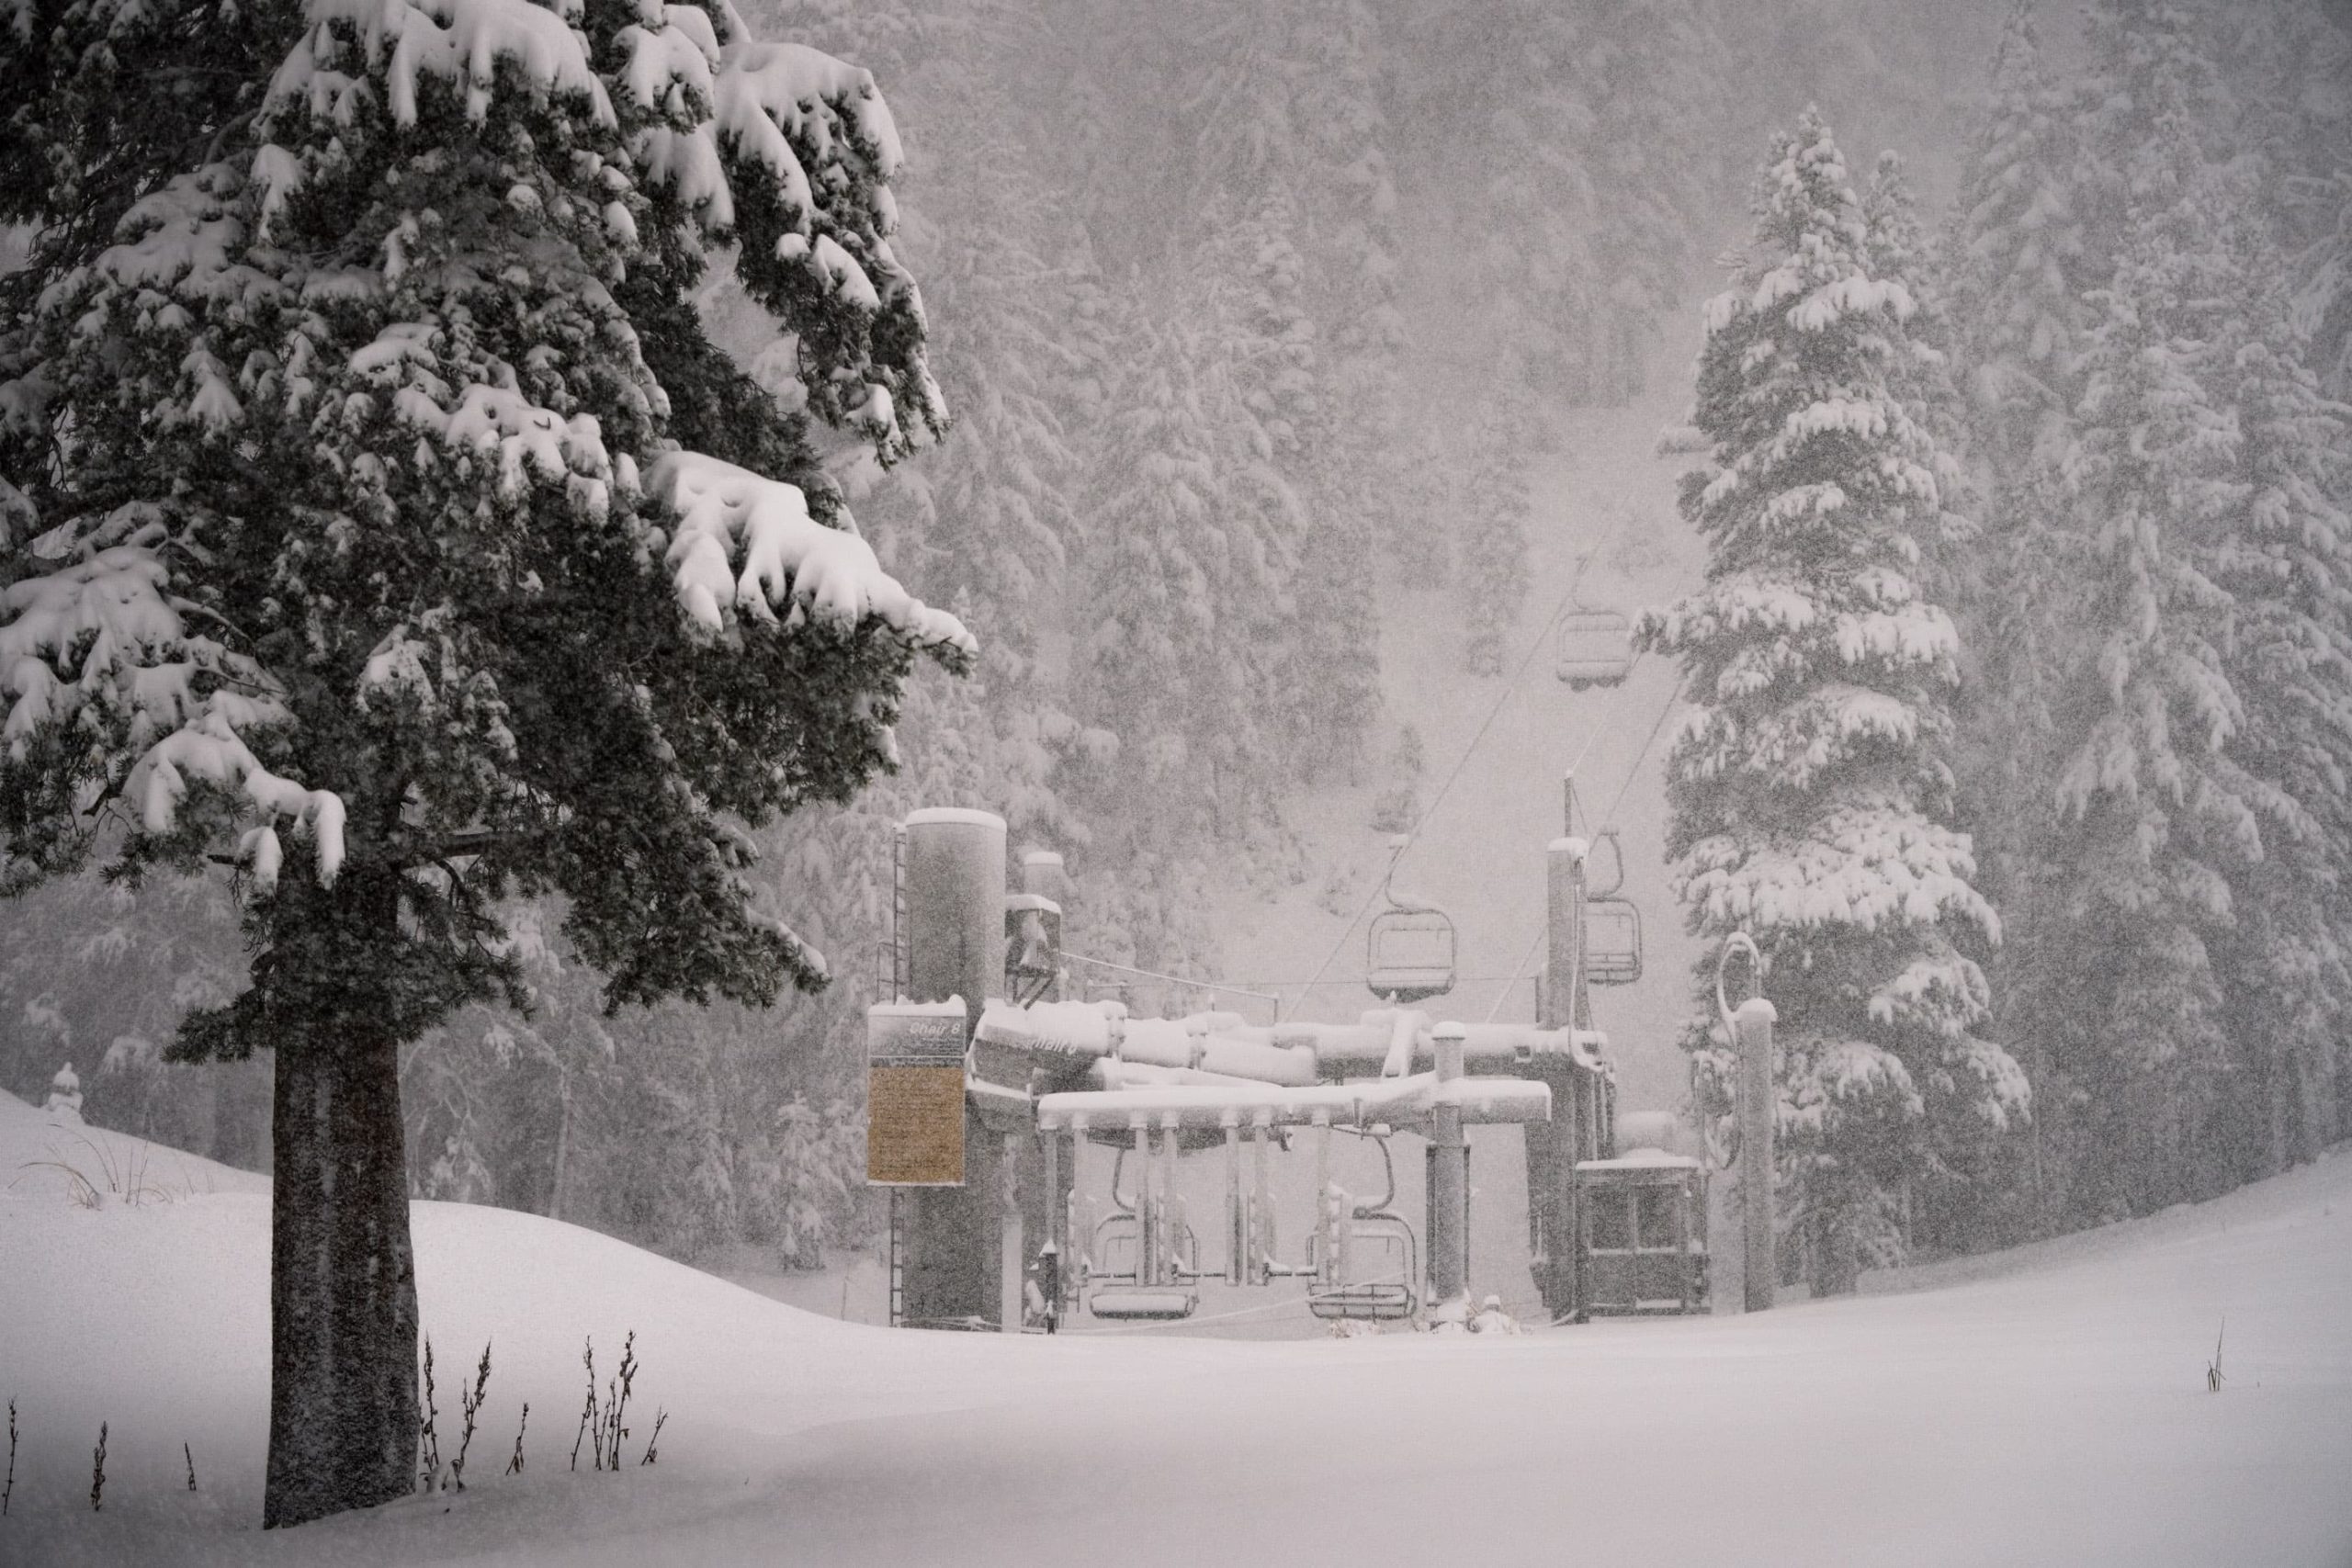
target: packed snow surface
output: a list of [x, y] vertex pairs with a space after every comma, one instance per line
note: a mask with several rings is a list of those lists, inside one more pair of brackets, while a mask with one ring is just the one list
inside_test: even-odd
[[[2206, 1205], [1911, 1280], [1924, 1287], [1741, 1317], [1608, 1323], [1516, 1336], [1375, 1336], [1267, 1344], [1108, 1334], [1054, 1337], [899, 1333], [812, 1316], [590, 1232], [506, 1211], [421, 1201], [413, 1210], [424, 1320], [435, 1345], [443, 1456], [456, 1448], [458, 1376], [492, 1340], [494, 1363], [469, 1487], [277, 1534], [256, 1530], [266, 1394], [266, 1190], [257, 1178], [68, 1124], [1, 1095], [0, 1355], [0, 1394], [17, 1400], [21, 1450], [0, 1556], [7, 1563], [1471, 1563], [2346, 1564], [2352, 1547], [2352, 1152]], [[570, 1472], [586, 1335], [606, 1376], [629, 1329], [641, 1362], [623, 1472]], [[109, 1430], [104, 1512], [89, 1509], [90, 1454], [102, 1419]], [[531, 1403], [525, 1472], [504, 1474], [523, 1399]], [[658, 1467], [637, 1463], [657, 1409], [668, 1410]], [[109, 1188], [107, 1168], [142, 1172], [138, 1201]], [[2205, 1378], [2225, 1315], [2220, 1393]]]

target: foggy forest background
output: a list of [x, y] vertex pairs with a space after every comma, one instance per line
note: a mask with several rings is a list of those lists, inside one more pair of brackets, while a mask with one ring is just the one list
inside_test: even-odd
[[[1913, 1252], [1964, 1251], [2204, 1196], [2307, 1157], [2352, 1124], [2352, 548], [2344, 399], [2352, 396], [2352, 9], [2312, 1], [2025, 9], [1849, 0], [1157, 0], [747, 5], [764, 35], [809, 42], [874, 71], [908, 140], [904, 254], [922, 284], [954, 434], [888, 474], [844, 450], [842, 482], [888, 569], [980, 632], [977, 677], [917, 676], [899, 733], [906, 766], [842, 813], [803, 813], [768, 836], [773, 903], [832, 963], [834, 984], [767, 1012], [669, 1005], [611, 1015], [545, 913], [519, 923], [536, 1010], [469, 1010], [403, 1048], [411, 1168], [418, 1194], [550, 1213], [689, 1259], [752, 1243], [800, 1268], [872, 1236], [862, 1172], [863, 1019], [889, 919], [892, 824], [917, 805], [987, 805], [1024, 841], [1072, 851], [1071, 947], [1148, 968], [1218, 974], [1218, 901], [1307, 874], [1286, 808], [1336, 776], [1409, 799], [1419, 761], [1383, 724], [1377, 622], [1398, 599], [1471, 618], [1464, 675], [1493, 674], [1526, 634], [1527, 467], [1555, 442], [1559, 411], [1643, 397], [1749, 232], [1751, 191], [1802, 108], [1818, 103], [1908, 275], [1926, 373], [1902, 391], [1958, 466], [1923, 572], [1959, 624], [1962, 676], [1948, 746], [1955, 807], [2004, 939], [1983, 952], [1990, 1021], [2032, 1086], [2031, 1113], [1972, 1119], [1907, 1145], [1905, 1242]], [[258, 1169], [269, 1157], [267, 1060], [188, 1067], [160, 1060], [180, 1014], [235, 994], [244, 961], [228, 883], [153, 880], [134, 897], [89, 875], [40, 889], [0, 919], [0, 1085], [35, 1101], [67, 1059], [82, 1073], [87, 1119]], [[738, 357], [778, 396], [794, 395], [788, 347], [722, 279], [703, 302]], [[2090, 389], [2126, 327], [2165, 378], [2136, 406]], [[2125, 618], [2140, 631], [2128, 668], [2097, 632]], [[2123, 515], [2146, 525], [2146, 550], [2115, 547]], [[1482, 365], [1473, 400], [1441, 366]]]

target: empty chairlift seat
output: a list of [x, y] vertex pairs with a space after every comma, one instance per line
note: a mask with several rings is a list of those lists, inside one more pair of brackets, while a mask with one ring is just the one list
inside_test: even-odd
[[1395, 1005], [1448, 994], [1455, 983], [1455, 931], [1452, 920], [1442, 910], [1427, 907], [1389, 908], [1374, 917], [1367, 937], [1367, 988], [1375, 996]]
[[1634, 660], [1628, 617], [1617, 611], [1575, 611], [1563, 615], [1558, 635], [1557, 677], [1575, 689], [1617, 685], [1626, 678]]
[[1318, 1285], [1308, 1295], [1309, 1309], [1317, 1318], [1397, 1321], [1410, 1316], [1418, 1303], [1412, 1282], [1419, 1273], [1418, 1250], [1411, 1229], [1401, 1217], [1384, 1213], [1360, 1216], [1350, 1222], [1341, 1250], [1339, 1278], [1333, 1283]]
[[1107, 1286], [1095, 1288], [1089, 1296], [1089, 1310], [1095, 1318], [1110, 1321], [1178, 1321], [1190, 1317], [1197, 1306], [1197, 1294], [1193, 1290], [1170, 1287]]
[[1584, 926], [1586, 977], [1589, 984], [1607, 986], [1634, 984], [1643, 974], [1642, 931], [1638, 909], [1629, 899], [1600, 897], [1587, 901]]

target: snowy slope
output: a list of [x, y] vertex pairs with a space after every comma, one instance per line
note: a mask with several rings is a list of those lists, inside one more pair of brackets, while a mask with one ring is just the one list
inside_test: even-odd
[[[473, 1488], [272, 1536], [255, 1532], [265, 1407], [266, 1196], [247, 1187], [86, 1210], [50, 1189], [0, 1197], [0, 1393], [18, 1400], [23, 1440], [0, 1562], [1179, 1563], [1239, 1551], [1292, 1565], [1405, 1562], [1718, 1563], [2347, 1564], [2352, 1545], [2352, 1154], [2324, 1162], [2212, 1203], [1973, 1267], [2006, 1276], [1740, 1317], [1602, 1325], [1498, 1340], [1395, 1336], [1278, 1344], [897, 1334], [816, 1318], [591, 1233], [522, 1214], [437, 1203], [414, 1208], [424, 1311], [439, 1356], [445, 1453], [457, 1426], [451, 1364], [497, 1346]], [[643, 1359], [632, 1461], [657, 1405], [671, 1412], [658, 1469], [568, 1474], [582, 1334], [595, 1334], [603, 1368], [630, 1326]], [[0, 1159], [40, 1158], [51, 1134], [35, 1112], [0, 1100]], [[89, 1451], [100, 1419], [110, 1423], [106, 1512], [88, 1511]], [[500, 1475], [523, 1398], [533, 1404], [526, 1472]], [[2225, 1389], [2209, 1395], [2203, 1370], [2226, 1314]], [[186, 1492], [180, 1441], [193, 1444], [201, 1490]]]

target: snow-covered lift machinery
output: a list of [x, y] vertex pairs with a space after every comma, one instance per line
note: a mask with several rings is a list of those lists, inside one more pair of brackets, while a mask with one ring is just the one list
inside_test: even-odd
[[1394, 867], [1410, 840], [1400, 833], [1392, 841], [1392, 852], [1382, 895], [1386, 907], [1372, 918], [1366, 936], [1366, 987], [1376, 997], [1394, 1005], [1414, 1002], [1450, 993], [1456, 979], [1456, 931], [1451, 918], [1438, 906], [1394, 891]]
[[[1368, 1013], [1361, 1025], [1300, 1024], [1258, 1032], [1215, 1014], [1171, 1038], [1170, 1021], [1124, 1019], [1114, 1005], [1072, 1003], [1055, 1008], [991, 1007], [978, 1037], [989, 1044], [1091, 1057], [1084, 1080], [1104, 1086], [1045, 1094], [1035, 1100], [1036, 1125], [1057, 1168], [1064, 1141], [1090, 1140], [1119, 1147], [1108, 1214], [1092, 1224], [1086, 1201], [1073, 1201], [1069, 1225], [1087, 1245], [1057, 1250], [1068, 1261], [1064, 1299], [1082, 1294], [1097, 1317], [1178, 1318], [1193, 1312], [1199, 1280], [1258, 1286], [1294, 1277], [1306, 1281], [1308, 1308], [1317, 1316], [1391, 1319], [1411, 1315], [1424, 1301], [1457, 1300], [1467, 1290], [1466, 1126], [1548, 1120], [1553, 1095], [1542, 1080], [1472, 1074], [1573, 1057], [1596, 1072], [1598, 1041], [1515, 1026], [1434, 1024], [1421, 1012]], [[1434, 1185], [1428, 1264], [1408, 1224], [1395, 1210], [1393, 1166], [1381, 1198], [1362, 1201], [1333, 1180], [1333, 1139], [1343, 1130], [1383, 1140], [1397, 1130], [1422, 1134], [1438, 1152], [1438, 1167], [1464, 1179]], [[1277, 1245], [1270, 1163], [1293, 1129], [1311, 1136], [1317, 1166], [1315, 1221], [1302, 1257], [1283, 1258]], [[1226, 1156], [1222, 1259], [1204, 1259], [1200, 1235], [1173, 1181], [1179, 1152], [1221, 1148]], [[1252, 1066], [1264, 1076], [1253, 1080], [1229, 1069]]]
[[[1524, 1134], [1531, 1251], [1537, 1292], [1555, 1317], [1605, 1309], [1579, 1285], [1588, 1262], [1578, 1167], [1615, 1154], [1613, 1074], [1591, 1021], [1587, 987], [1623, 966], [1608, 936], [1607, 901], [1586, 895], [1586, 841], [1565, 837], [1547, 851], [1547, 957], [1535, 1024], [1443, 1024], [1401, 1002], [1444, 992], [1454, 979], [1453, 923], [1433, 907], [1388, 892], [1387, 933], [1374, 939], [1371, 988], [1397, 1001], [1349, 1023], [1250, 1022], [1232, 1011], [1133, 1018], [1120, 1000], [1064, 1000], [1059, 904], [1069, 886], [1057, 855], [1032, 851], [1008, 896], [1003, 825], [989, 813], [950, 809], [913, 813], [903, 830], [888, 999], [873, 1010], [876, 1094], [868, 1117], [870, 1179], [892, 1185], [893, 1322], [916, 1325], [1056, 1327], [1071, 1310], [1108, 1320], [1174, 1320], [1195, 1313], [1204, 1282], [1253, 1287], [1297, 1279], [1316, 1316], [1396, 1319], [1467, 1299], [1470, 1126], [1518, 1123]], [[1304, 1138], [1317, 1162], [1311, 1223], [1288, 1250], [1279, 1245], [1271, 1165]], [[1381, 1142], [1385, 1191], [1362, 1199], [1333, 1181], [1333, 1143], [1341, 1133]], [[1188, 1208], [1175, 1176], [1180, 1156], [1222, 1152], [1225, 1179], [1218, 1224]], [[1426, 1215], [1400, 1214], [1388, 1139], [1403, 1132], [1427, 1140]], [[1119, 1151], [1106, 1215], [1076, 1193], [1079, 1150], [1089, 1142]], [[964, 1111], [916, 1096], [948, 1081]]]
[[1707, 1297], [1706, 1168], [1697, 1158], [1645, 1146], [1614, 1158], [1581, 1161], [1576, 1168], [1580, 1221], [1579, 1313], [1594, 1315], [1666, 1315], [1703, 1312]]
[[1562, 615], [1557, 637], [1556, 676], [1576, 690], [1619, 685], [1628, 676], [1633, 661], [1630, 622], [1622, 612], [1577, 609]]

